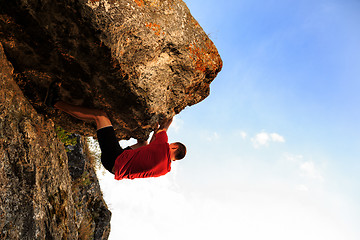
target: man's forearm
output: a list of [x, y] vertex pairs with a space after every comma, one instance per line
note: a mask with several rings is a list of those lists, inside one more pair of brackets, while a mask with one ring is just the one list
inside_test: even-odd
[[160, 124], [160, 130], [164, 130], [167, 131], [172, 122], [173, 118], [171, 117], [172, 118], [164, 119]]
[[155, 140], [156, 136], [156, 134], [163, 131], [167, 131], [169, 127], [172, 122], [172, 119], [174, 118], [167, 118], [169, 119], [165, 119], [160, 122], [160, 126], [159, 126], [155, 129], [150, 141], [150, 143]]

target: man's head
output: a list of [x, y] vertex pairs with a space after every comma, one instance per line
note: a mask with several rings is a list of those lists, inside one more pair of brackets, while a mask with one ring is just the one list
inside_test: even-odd
[[186, 146], [179, 142], [174, 142], [176, 143], [172, 143], [168, 146], [170, 146], [170, 157], [172, 161], [179, 160], [183, 159], [185, 157], [186, 153]]

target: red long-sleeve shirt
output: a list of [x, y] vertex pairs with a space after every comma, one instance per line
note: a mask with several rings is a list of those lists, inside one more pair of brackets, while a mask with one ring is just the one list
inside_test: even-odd
[[165, 130], [155, 135], [155, 139], [151, 143], [147, 145], [134, 150], [126, 150], [121, 154], [118, 157], [115, 162], [114, 167], [115, 179], [120, 180], [126, 178], [130, 179], [139, 178], [157, 177], [163, 175], [167, 173], [171, 170], [171, 163], [169, 150], [168, 138]]

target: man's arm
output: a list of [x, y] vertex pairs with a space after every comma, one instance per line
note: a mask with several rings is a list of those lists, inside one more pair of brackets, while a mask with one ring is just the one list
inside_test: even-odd
[[[158, 123], [156, 129], [154, 129], [154, 132], [151, 138], [150, 143], [154, 140], [155, 140], [155, 135], [160, 132], [163, 131], [167, 131], [169, 127], [172, 122], [173, 118], [167, 118], [169, 119], [165, 119], [160, 122], [160, 127]], [[144, 140], [137, 140], [137, 143], [131, 146], [132, 149], [135, 149], [148, 145], [148, 142]]]
[[173, 117], [165, 119], [160, 122], [160, 126], [157, 132], [166, 131], [167, 131], [173, 120]]
[[155, 141], [155, 135], [160, 132], [165, 131], [167, 131], [173, 120], [173, 117], [169, 118], [162, 120], [159, 124], [161, 125], [159, 126], [155, 129], [151, 139], [150, 142], [151, 143], [154, 139]]

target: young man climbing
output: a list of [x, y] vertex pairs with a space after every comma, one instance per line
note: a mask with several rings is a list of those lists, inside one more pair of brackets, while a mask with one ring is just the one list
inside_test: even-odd
[[121, 148], [115, 134], [114, 129], [106, 113], [102, 110], [86, 108], [70, 104], [60, 100], [59, 95], [59, 89], [60, 87], [58, 82], [52, 82], [49, 87], [45, 100], [45, 105], [58, 109], [67, 113], [78, 119], [89, 121], [95, 121], [97, 126], [97, 136], [101, 151], [101, 161], [103, 165], [107, 170], [115, 175], [115, 179], [120, 180], [125, 178], [130, 179], [138, 178], [157, 177], [168, 173], [171, 169], [171, 162], [184, 158], [186, 151], [186, 147], [181, 143], [177, 142], [169, 144], [166, 132], [172, 122], [172, 118], [161, 121], [155, 130], [149, 144], [147, 141], [139, 141], [134, 145], [125, 149]]

